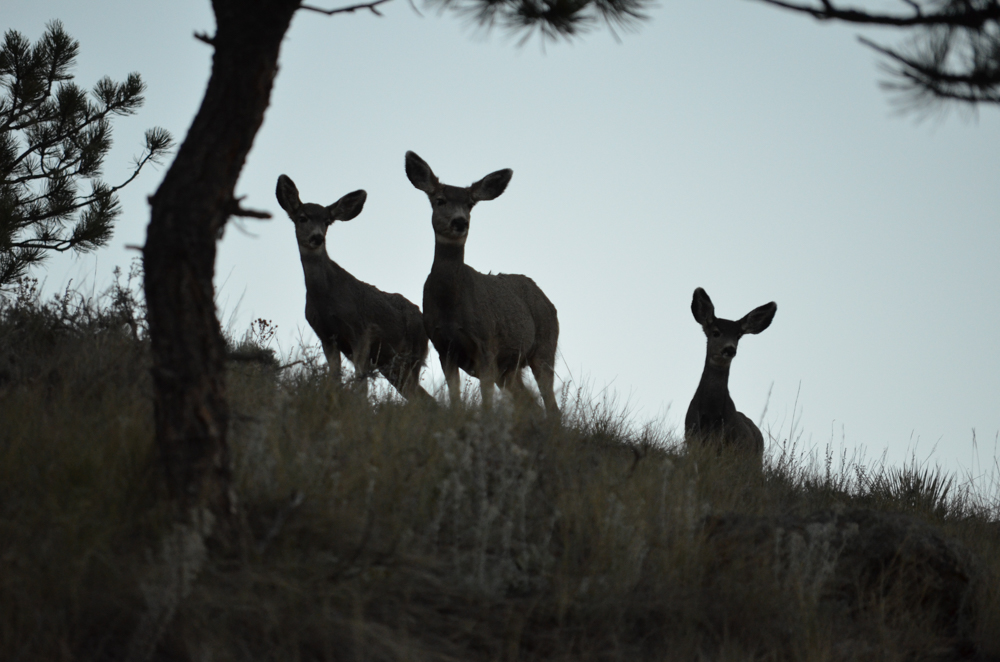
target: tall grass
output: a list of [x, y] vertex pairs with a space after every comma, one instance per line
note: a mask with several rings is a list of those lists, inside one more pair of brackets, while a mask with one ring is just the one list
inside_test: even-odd
[[[289, 359], [268, 351], [267, 325], [259, 322], [232, 345], [228, 380], [235, 487], [243, 523], [241, 540], [227, 543], [171, 535], [152, 440], [148, 350], [141, 308], [125, 276], [110, 291], [88, 298], [70, 291], [43, 303], [30, 286], [0, 307], [0, 659], [7, 660], [517, 660], [760, 660], [915, 659], [1000, 654], [998, 482], [973, 484], [915, 462], [899, 467], [865, 464], [841, 454], [810, 455], [799, 448], [794, 430], [774, 442], [762, 474], [738, 459], [684, 448], [678, 439], [655, 425], [636, 425], [615, 402], [592, 403], [586, 391], [563, 392], [561, 424], [501, 400], [495, 409], [410, 406], [380, 387], [372, 392], [332, 384], [313, 347]], [[975, 624], [960, 637], [912, 606], [913, 590], [886, 589], [846, 608], [829, 591], [840, 533], [827, 523], [799, 524], [818, 511], [853, 512], [865, 509], [934, 529], [976, 558]], [[135, 647], [135, 634], [153, 612], [170, 615], [150, 631], [150, 646]], [[184, 581], [176, 606], [162, 608], [169, 581]]]

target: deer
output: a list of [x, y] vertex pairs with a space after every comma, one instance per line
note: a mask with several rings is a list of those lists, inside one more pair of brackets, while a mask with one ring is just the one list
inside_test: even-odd
[[427, 195], [432, 209], [432, 225], [435, 235], [435, 249], [432, 266], [423, 288], [423, 320], [426, 333], [439, 355], [453, 407], [461, 403], [460, 369], [479, 380], [484, 409], [491, 407], [494, 384], [521, 401], [533, 400], [523, 381], [522, 369], [531, 367], [548, 416], [558, 419], [560, 415], [554, 394], [554, 370], [559, 328], [556, 308], [530, 277], [514, 274], [482, 274], [465, 263], [465, 246], [469, 231], [471, 210], [478, 202], [496, 199], [504, 192], [513, 174], [511, 169], [498, 170], [465, 188], [442, 184], [426, 162], [409, 150], [405, 157], [405, 171], [412, 185]]
[[731, 361], [735, 357], [740, 338], [746, 333], [757, 334], [768, 328], [776, 312], [776, 303], [771, 302], [753, 310], [737, 322], [715, 317], [713, 303], [705, 290], [699, 287], [694, 292], [691, 307], [694, 318], [701, 326], [707, 338], [707, 351], [702, 377], [685, 416], [685, 441], [689, 446], [696, 443], [716, 445], [719, 449], [728, 448], [747, 453], [758, 459], [762, 458], [764, 447], [763, 436], [758, 427], [746, 416], [737, 410], [728, 390], [728, 382]]
[[419, 308], [400, 294], [384, 292], [356, 278], [329, 257], [326, 246], [326, 233], [333, 221], [348, 221], [358, 216], [363, 208], [367, 195], [363, 189], [348, 193], [329, 206], [301, 202], [298, 190], [291, 178], [283, 174], [277, 180], [276, 199], [293, 222], [306, 285], [306, 320], [319, 338], [333, 378], [339, 383], [341, 378], [341, 352], [351, 361], [367, 393], [367, 377], [377, 370], [407, 400], [420, 399], [433, 402], [433, 397], [419, 385], [420, 372], [428, 352], [428, 340]]

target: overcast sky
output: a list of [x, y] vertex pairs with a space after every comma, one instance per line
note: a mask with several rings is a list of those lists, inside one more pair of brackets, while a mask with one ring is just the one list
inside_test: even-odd
[[[854, 29], [816, 23], [746, 0], [663, 0], [640, 30], [616, 40], [604, 29], [570, 43], [524, 45], [501, 33], [485, 35], [454, 15], [415, 11], [405, 0], [394, 0], [379, 18], [366, 13], [329, 18], [300, 10], [285, 39], [272, 101], [236, 190], [248, 207], [270, 210], [274, 220], [230, 226], [220, 246], [217, 273], [221, 319], [240, 334], [258, 316], [274, 321], [283, 351], [315, 338], [304, 319], [304, 285], [292, 225], [273, 198], [276, 178], [284, 172], [296, 182], [304, 201], [329, 204], [351, 190], [366, 188], [369, 200], [359, 218], [330, 227], [327, 244], [331, 257], [357, 277], [419, 304], [434, 245], [428, 200], [404, 176], [404, 152], [415, 150], [445, 183], [464, 186], [499, 168], [513, 168], [513, 179], [503, 196], [474, 209], [465, 260], [481, 272], [524, 273], [535, 280], [560, 311], [560, 379], [627, 401], [638, 421], [658, 418], [679, 427], [704, 365], [705, 339], [689, 308], [694, 288], [705, 287], [720, 317], [734, 319], [773, 299], [779, 305], [773, 324], [761, 335], [744, 337], [731, 369], [730, 390], [738, 408], [778, 439], [787, 438], [794, 410], [805, 443], [822, 450], [829, 442], [898, 464], [913, 454], [957, 471], [993, 465], [1000, 425], [1000, 113], [997, 108], [924, 120], [898, 113], [878, 85], [877, 57], [856, 42]], [[148, 126], [164, 126], [182, 141], [203, 95], [213, 51], [191, 35], [215, 30], [208, 0], [81, 2], [77, 0], [4, 0], [3, 25], [36, 40], [53, 18], [81, 43], [76, 80], [89, 88], [104, 74], [118, 80], [137, 70], [149, 86], [140, 114], [115, 123], [115, 149], [105, 163], [106, 180], [122, 180]], [[54, 258], [38, 273], [51, 293], [71, 280], [102, 288], [137, 254], [125, 247], [144, 243], [150, 195], [164, 173], [149, 170], [122, 194], [124, 212], [110, 246], [84, 258]], [[441, 385], [439, 362], [432, 349], [425, 380]], [[894, 32], [869, 32], [869, 36], [897, 44]]]

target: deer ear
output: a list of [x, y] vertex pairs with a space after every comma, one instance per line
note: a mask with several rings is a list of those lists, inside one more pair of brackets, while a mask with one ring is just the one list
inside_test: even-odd
[[512, 169], [504, 169], [492, 173], [470, 186], [470, 191], [474, 201], [492, 200], [501, 195], [505, 190], [512, 177]]
[[292, 180], [287, 176], [283, 174], [277, 179], [276, 193], [276, 197], [281, 207], [290, 215], [294, 213], [301, 205], [299, 194], [296, 186]]
[[742, 330], [746, 333], [757, 334], [768, 328], [772, 321], [776, 312], [777, 307], [775, 302], [771, 302], [753, 310], [741, 319], [739, 323]]
[[704, 327], [715, 322], [714, 305], [705, 290], [699, 287], [694, 292], [691, 307], [692, 312], [695, 320]]
[[364, 206], [367, 195], [365, 190], [358, 190], [351, 193], [346, 194], [335, 203], [327, 207], [331, 220], [336, 221], [348, 221], [358, 216], [361, 212]]
[[405, 168], [407, 176], [414, 187], [430, 195], [439, 182], [428, 164], [415, 153], [407, 150], [405, 160]]

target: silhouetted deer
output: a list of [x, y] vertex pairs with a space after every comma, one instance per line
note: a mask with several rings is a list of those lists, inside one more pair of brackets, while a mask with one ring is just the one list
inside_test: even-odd
[[419, 308], [401, 295], [386, 293], [357, 279], [328, 257], [325, 242], [327, 229], [333, 221], [348, 221], [360, 214], [366, 199], [366, 191], [360, 190], [347, 194], [330, 206], [301, 202], [294, 181], [282, 174], [277, 181], [276, 198], [295, 225], [297, 241], [306, 284], [306, 319], [321, 341], [332, 374], [339, 382], [341, 371], [340, 352], [351, 360], [358, 375], [364, 378], [371, 370], [378, 370], [407, 400], [415, 396], [430, 400], [434, 400], [419, 384], [419, 376], [428, 351], [428, 341]]
[[528, 397], [521, 370], [528, 365], [534, 374], [548, 415], [559, 417], [553, 389], [555, 359], [558, 336], [557, 311], [539, 287], [527, 276], [508, 274], [485, 275], [464, 264], [464, 250], [470, 223], [470, 211], [477, 202], [496, 198], [503, 193], [512, 176], [511, 169], [498, 170], [466, 188], [441, 184], [426, 162], [412, 152], [406, 152], [405, 172], [413, 186], [426, 193], [432, 206], [432, 222], [436, 240], [433, 264], [424, 286], [423, 303], [425, 330], [440, 356], [452, 403], [458, 403], [461, 398], [459, 368], [479, 379], [484, 407], [491, 406], [494, 383], [518, 398]]
[[702, 288], [696, 288], [691, 307], [695, 320], [701, 324], [707, 338], [707, 355], [701, 380], [688, 409], [685, 420], [685, 439], [687, 443], [708, 443], [752, 453], [759, 458], [764, 450], [763, 436], [755, 424], [745, 415], [737, 411], [728, 390], [728, 381], [731, 361], [736, 354], [739, 340], [746, 333], [758, 334], [770, 325], [777, 307], [774, 302], [758, 307], [738, 321], [715, 318], [713, 302]]

